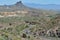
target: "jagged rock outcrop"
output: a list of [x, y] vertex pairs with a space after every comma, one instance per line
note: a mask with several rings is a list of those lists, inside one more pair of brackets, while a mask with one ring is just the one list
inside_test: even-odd
[[20, 1], [15, 4], [15, 5], [20, 6], [18, 5], [23, 5], [22, 1]]

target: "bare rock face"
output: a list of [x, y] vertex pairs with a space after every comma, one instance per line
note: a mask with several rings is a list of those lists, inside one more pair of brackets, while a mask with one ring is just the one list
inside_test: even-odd
[[18, 5], [23, 5], [22, 1], [20, 1], [15, 4], [15, 5], [20, 6]]

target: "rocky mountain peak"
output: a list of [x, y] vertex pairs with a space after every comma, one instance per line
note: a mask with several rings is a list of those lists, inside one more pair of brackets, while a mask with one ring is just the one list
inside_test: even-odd
[[22, 1], [20, 1], [15, 4], [16, 5], [23, 5]]

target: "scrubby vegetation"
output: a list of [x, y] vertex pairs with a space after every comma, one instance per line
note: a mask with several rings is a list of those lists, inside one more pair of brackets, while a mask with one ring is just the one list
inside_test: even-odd
[[[60, 16], [56, 14], [55, 15], [51, 16], [53, 15], [45, 16], [42, 15], [40, 16], [30, 16], [18, 17], [20, 16], [14, 17], [1, 17], [0, 20], [0, 40], [38, 40], [43, 39], [44, 36], [45, 37], [49, 39], [48, 37], [53, 37], [55, 39], [56, 38], [56, 40], [57, 40], [57, 38], [60, 38]], [[42, 18], [41, 16], [44, 16]], [[43, 37], [41, 38], [42, 35]]]
[[37, 9], [31, 8], [26, 6], [20, 1], [15, 4], [13, 5], [8, 5], [0, 6], [0, 40], [60, 40], [60, 12], [59, 11], [51, 10]]

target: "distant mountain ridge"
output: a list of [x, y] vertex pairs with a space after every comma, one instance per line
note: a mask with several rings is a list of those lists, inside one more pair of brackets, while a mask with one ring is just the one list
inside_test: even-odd
[[0, 5], [0, 12], [10, 12], [15, 11], [26, 10], [30, 10], [30, 8], [26, 6], [21, 2], [23, 1], [20, 1], [12, 5]]
[[38, 8], [39, 10], [39, 8], [44, 9], [51, 9], [56, 10], [60, 10], [60, 5], [58, 4], [38, 4], [30, 3], [26, 3], [27, 6], [34, 8]]
[[30, 10], [34, 9], [35, 10], [34, 8], [41, 9], [49, 9], [50, 10], [51, 9], [56, 10], [60, 10], [60, 5], [52, 4], [40, 4], [28, 3], [24, 3], [23, 5], [22, 1], [18, 1], [20, 2], [16, 2], [15, 4], [11, 5], [0, 5], [0, 12], [8, 11], [8, 12], [21, 10]]

